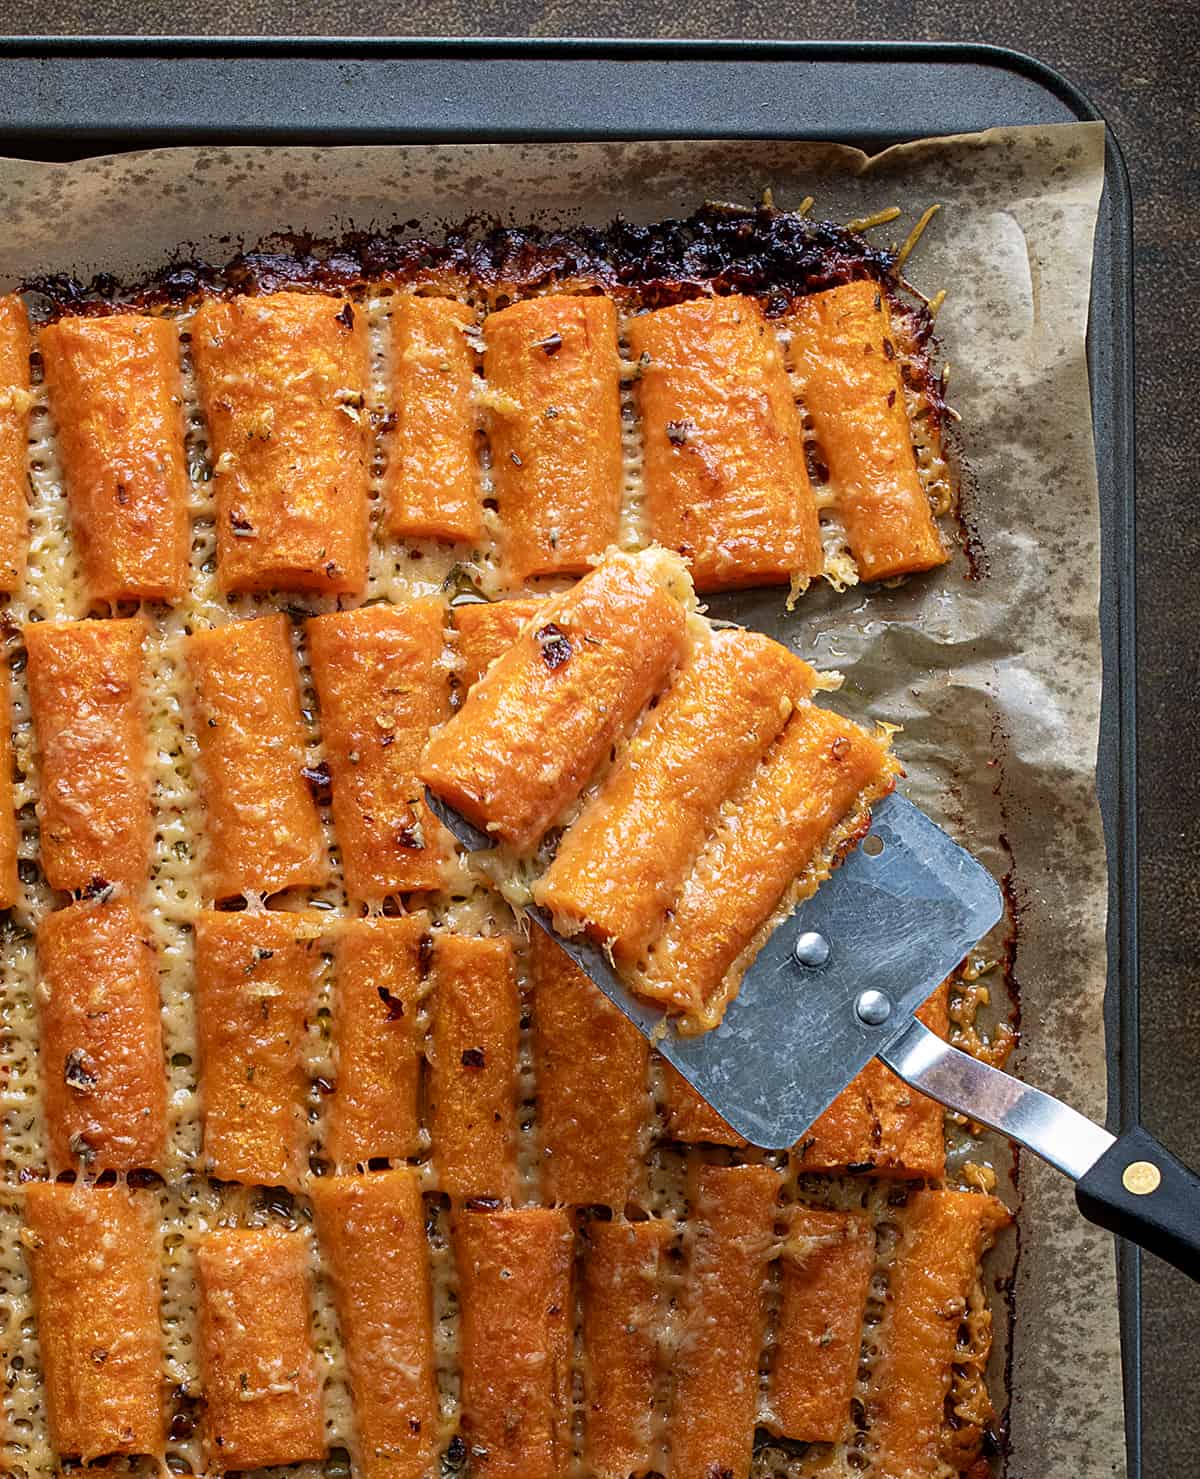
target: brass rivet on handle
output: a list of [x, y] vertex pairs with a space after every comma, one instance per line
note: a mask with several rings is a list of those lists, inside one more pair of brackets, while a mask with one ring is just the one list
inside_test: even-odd
[[1147, 1161], [1136, 1161], [1129, 1164], [1125, 1169], [1122, 1176], [1122, 1184], [1127, 1191], [1134, 1195], [1148, 1195], [1157, 1189], [1161, 1182], [1161, 1172], [1157, 1166]]

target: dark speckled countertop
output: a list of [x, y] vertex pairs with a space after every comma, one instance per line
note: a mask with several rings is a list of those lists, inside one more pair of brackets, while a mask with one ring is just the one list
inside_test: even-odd
[[[1200, 667], [1196, 634], [1200, 627], [1200, 427], [1194, 391], [1200, 318], [1194, 263], [1200, 258], [1200, 176], [1192, 152], [1200, 111], [1185, 63], [1200, 54], [1200, 5], [1102, 0], [1091, 6], [954, 0], [846, 0], [836, 8], [800, 1], [779, 9], [755, 0], [682, 0], [664, 13], [633, 0], [506, 0], [483, 6], [440, 0], [402, 7], [373, 0], [212, 0], [176, 10], [145, 0], [16, 0], [5, 9], [13, 33], [147, 33], [388, 35], [634, 35], [981, 41], [1029, 52], [1064, 72], [1106, 115], [1129, 162], [1136, 212], [1139, 695], [1143, 1088], [1144, 1120], [1177, 1153], [1200, 1164], [1200, 918]], [[1194, 1420], [1200, 1405], [1200, 1286], [1148, 1259], [1145, 1272], [1144, 1479], [1180, 1479], [1200, 1471]]]

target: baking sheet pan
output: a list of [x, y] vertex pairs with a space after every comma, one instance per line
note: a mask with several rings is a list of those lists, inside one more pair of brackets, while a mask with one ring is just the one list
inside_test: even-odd
[[[898, 139], [963, 131], [995, 124], [1055, 122], [1095, 116], [1084, 100], [1040, 65], [989, 48], [644, 43], [287, 43], [166, 41], [10, 41], [0, 45], [0, 153], [52, 158], [196, 141], [298, 138], [332, 144], [356, 140], [799, 136], [840, 140], [871, 150]], [[1134, 897], [1132, 463], [1128, 189], [1115, 147], [1111, 145], [1095, 255], [1089, 347], [1103, 533], [1102, 608], [1105, 690], [1100, 736], [1099, 787], [1109, 853], [1110, 905], [1109, 966], [1110, 1120], [1126, 1121], [1136, 1113], [1136, 901]], [[1137, 1265], [1125, 1256], [1122, 1283], [1130, 1473], [1138, 1473]]]

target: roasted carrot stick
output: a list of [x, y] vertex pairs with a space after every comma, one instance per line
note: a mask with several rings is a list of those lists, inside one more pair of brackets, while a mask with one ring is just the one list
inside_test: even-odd
[[295, 886], [320, 885], [328, 874], [317, 806], [304, 777], [304, 740], [295, 662], [285, 615], [276, 614], [197, 633], [188, 639], [188, 657], [195, 690], [194, 722], [202, 763], [207, 842], [206, 877], [209, 896], [218, 899], [250, 891], [272, 892]]
[[852, 552], [864, 580], [881, 580], [944, 564], [947, 557], [916, 467], [904, 393], [892, 339], [886, 298], [875, 282], [857, 281], [800, 299], [788, 315], [794, 363], [805, 407], [811, 419]]
[[546, 574], [582, 572], [617, 539], [623, 479], [616, 310], [612, 300], [602, 297], [541, 296], [516, 303], [484, 319], [484, 369], [491, 398], [490, 436], [493, 485], [503, 531], [502, 564], [511, 585]]
[[462, 663], [457, 675], [461, 690], [468, 690], [481, 678], [493, 661], [515, 642], [522, 628], [538, 609], [540, 603], [535, 599], [514, 599], [496, 602], [477, 602], [455, 606], [452, 611], [457, 647]]
[[[797, 1164], [805, 1171], [849, 1171], [899, 1177], [940, 1178], [945, 1172], [944, 1110], [941, 1105], [912, 1090], [880, 1063], [874, 1059], [815, 1122], [794, 1149]], [[916, 1014], [924, 1024], [944, 1038], [948, 1030], [948, 987], [944, 982]]]
[[308, 1244], [303, 1234], [257, 1229], [228, 1229], [210, 1233], [199, 1246], [196, 1257], [201, 1316], [201, 1363], [205, 1405], [205, 1446], [210, 1470], [221, 1472], [324, 1459], [326, 1443], [320, 1387], [311, 1340]]
[[139, 910], [126, 897], [106, 900], [88, 899], [44, 916], [36, 931], [39, 966], [39, 1059], [43, 1110], [47, 1126], [51, 1172], [79, 1169], [91, 1172], [160, 1168], [166, 1140], [166, 1090], [156, 952]]
[[418, 1171], [406, 1168], [366, 1176], [324, 1177], [313, 1180], [311, 1190], [317, 1232], [331, 1270], [340, 1331], [349, 1371], [356, 1426], [356, 1470], [367, 1479], [423, 1479], [438, 1447], [438, 1399], [435, 1379], [429, 1257]]
[[127, 620], [29, 623], [25, 626], [30, 703], [40, 760], [40, 795], [38, 806], [42, 867], [51, 886], [78, 891], [96, 879], [138, 886], [148, 867], [150, 813], [146, 772], [147, 734], [143, 693], [145, 624], [140, 617]]
[[30, 1259], [50, 1438], [60, 1457], [78, 1457], [85, 1463], [107, 1454], [162, 1455], [164, 1446], [162, 1406], [163, 1362], [160, 1330], [157, 1243], [150, 1200], [119, 1187], [101, 1188], [79, 1183], [32, 1182], [24, 1191], [24, 1243]]
[[404, 1158], [416, 1154], [420, 1146], [419, 1093], [422, 1042], [418, 1026], [419, 999], [432, 948], [426, 914], [393, 918], [379, 917], [345, 922], [338, 931], [335, 955], [337, 986], [333, 1025], [337, 1081], [330, 1102], [326, 1149], [336, 1166], [349, 1169], [378, 1157]]
[[173, 601], [185, 592], [188, 572], [189, 520], [178, 333], [171, 320], [127, 314], [65, 318], [40, 330], [39, 341], [51, 409], [55, 420], [74, 534], [92, 600], [104, 602], [133, 598]]
[[785, 725], [795, 703], [810, 696], [816, 674], [785, 647], [756, 632], [725, 629], [696, 644], [676, 678], [562, 840], [552, 865], [534, 887], [535, 902], [550, 910], [560, 931], [570, 934], [582, 930], [608, 945], [619, 965], [636, 963], [663, 927], [686, 874], [695, 861], [721, 805], [745, 781]]
[[390, 442], [386, 479], [387, 527], [392, 536], [473, 542], [483, 533], [476, 441], [476, 415], [474, 401], [476, 356], [463, 330], [476, 322], [472, 308], [453, 300], [405, 295], [392, 299], [392, 399], [397, 423]]
[[639, 392], [644, 425], [645, 496], [649, 536], [687, 557], [697, 588], [702, 591], [811, 578], [823, 571], [823, 552], [815, 502], [809, 485], [800, 422], [775, 333], [754, 299], [733, 296], [685, 302], [631, 319], [629, 345], [641, 368]]
[[671, 588], [686, 596], [686, 581], [677, 562], [653, 550], [639, 556], [611, 555], [578, 585], [546, 602], [539, 616], [467, 695], [464, 705], [430, 742], [418, 771], [421, 779], [478, 827], [517, 848], [530, 848], [581, 790], [612, 743], [660, 687], [685, 650], [685, 610]]
[[656, 1469], [663, 1414], [657, 1409], [655, 1383], [667, 1298], [661, 1275], [662, 1256], [677, 1232], [673, 1223], [654, 1219], [636, 1222], [590, 1222], [582, 1271], [585, 1420], [584, 1458], [586, 1471], [596, 1479], [626, 1479]]
[[511, 942], [503, 937], [482, 938], [445, 934], [438, 937], [434, 949], [433, 1025], [430, 1050], [431, 1070], [428, 1113], [439, 1187], [453, 1198], [512, 1197], [516, 1189], [517, 1117], [517, 1065], [520, 1006]]
[[803, 1442], [841, 1442], [847, 1427], [859, 1364], [862, 1327], [874, 1257], [875, 1236], [866, 1216], [795, 1206], [790, 1212], [781, 1276], [782, 1290], [775, 1358], [771, 1379], [769, 1427], [782, 1435]]
[[473, 1473], [487, 1479], [559, 1479], [567, 1470], [571, 1447], [571, 1274], [573, 1237], [567, 1212], [533, 1208], [501, 1212], [461, 1211], [455, 1218], [454, 1241], [459, 1280], [463, 1429], [472, 1458]]
[[966, 1192], [923, 1190], [910, 1197], [903, 1216], [903, 1235], [891, 1270], [881, 1354], [873, 1370], [868, 1404], [873, 1471], [892, 1479], [938, 1471], [945, 1405], [960, 1327], [982, 1254], [1012, 1217], [998, 1198]]
[[197, 1011], [205, 1162], [210, 1173], [219, 1179], [296, 1189], [305, 1167], [304, 1079], [302, 1049], [307, 1014], [312, 1006], [320, 951], [310, 923], [297, 914], [202, 911], [195, 922]]
[[7, 665], [0, 663], [0, 909], [10, 909], [17, 901], [20, 891], [18, 868], [18, 837], [13, 784], [13, 754], [10, 679]]
[[669, 1433], [670, 1479], [705, 1479], [712, 1474], [748, 1479], [758, 1404], [758, 1362], [766, 1325], [765, 1276], [773, 1244], [779, 1177], [769, 1166], [705, 1167], [695, 1174], [692, 1205], [696, 1226], [689, 1271], [687, 1306], [674, 1366], [675, 1376]]
[[539, 929], [532, 930], [531, 946], [534, 995], [534, 1041], [542, 1201], [570, 1205], [604, 1204], [620, 1211], [633, 1196], [648, 1113], [646, 1086], [648, 1049], [645, 1039], [576, 966], [572, 960]]
[[805, 703], [794, 711], [780, 738], [731, 803], [731, 808], [700, 854], [675, 903], [671, 919], [653, 946], [647, 966], [632, 980], [636, 990], [687, 1014], [688, 1025], [704, 1029], [718, 1023], [747, 963], [744, 955], [788, 888], [811, 893], [830, 868], [820, 853], [834, 829], [848, 817], [867, 816], [867, 803], [892, 789], [893, 768], [883, 744], [837, 714]]
[[192, 342], [203, 408], [209, 424], [213, 454], [219, 578], [226, 591], [304, 590], [358, 594], [366, 583], [369, 422], [367, 405], [368, 355], [365, 314], [346, 299], [317, 294], [286, 292], [257, 297], [207, 300], [195, 314]]
[[0, 591], [16, 591], [24, 577], [29, 539], [28, 498], [28, 426], [32, 401], [30, 368], [31, 342], [27, 313], [23, 302], [17, 295], [0, 296]]
[[438, 598], [428, 598], [400, 608], [380, 604], [316, 617], [307, 622], [314, 678], [321, 708], [322, 734], [332, 778], [332, 807], [348, 893], [353, 900], [377, 900], [392, 893], [439, 889], [448, 846], [445, 832], [426, 807], [414, 770], [432, 728], [450, 713], [449, 671], [444, 662], [446, 605]]

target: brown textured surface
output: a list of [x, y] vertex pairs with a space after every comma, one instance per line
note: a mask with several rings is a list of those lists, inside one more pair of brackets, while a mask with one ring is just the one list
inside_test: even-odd
[[[1200, 41], [1200, 19], [1192, 2], [1136, 5], [1110, 0], [1086, 15], [1070, 6], [1040, 7], [1014, 0], [927, 0], [919, 8], [910, 0], [850, 1], [837, 8], [805, 2], [781, 10], [756, 0], [694, 0], [665, 14], [626, 0], [578, 0], [546, 5], [530, 0], [467, 6], [460, 0], [427, 0], [423, 5], [255, 0], [201, 4], [184, 18], [147, 0], [100, 0], [93, 4], [27, 0], [8, 22], [23, 33], [154, 32], [186, 26], [210, 33], [653, 35], [984, 40], [1025, 50], [1062, 69], [1107, 116], [1124, 150], [1131, 171], [1137, 217], [1138, 472], [1143, 509], [1138, 546], [1139, 591], [1143, 1084], [1145, 1123], [1179, 1153], [1200, 1160], [1200, 999], [1193, 991], [1200, 905], [1200, 830], [1193, 821], [1200, 799], [1200, 727], [1194, 719], [1200, 694], [1193, 633], [1200, 622], [1200, 530], [1192, 487], [1200, 439], [1190, 402], [1189, 369], [1200, 324], [1190, 265], [1200, 244], [1200, 181], [1188, 148], [1197, 117], [1194, 91], [1184, 85], [1184, 63]], [[1200, 1288], [1149, 1260], [1145, 1280], [1145, 1472], [1148, 1477], [1182, 1472], [1194, 1447], [1193, 1417], [1200, 1391], [1192, 1332], [1200, 1321]]]

